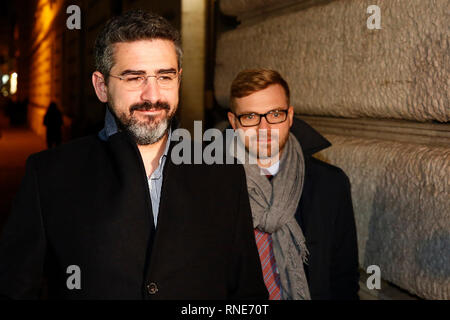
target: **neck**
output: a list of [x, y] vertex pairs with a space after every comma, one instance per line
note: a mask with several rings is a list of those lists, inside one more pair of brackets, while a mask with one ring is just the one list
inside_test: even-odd
[[270, 167], [279, 161], [279, 158], [277, 157], [272, 157], [274, 158], [259, 159], [257, 160], [259, 168], [268, 168]]
[[155, 171], [159, 164], [159, 160], [163, 154], [165, 150], [166, 144], [168, 137], [168, 132], [160, 139], [160, 140], [153, 144], [147, 145], [137, 145], [144, 163], [145, 168], [147, 177], [151, 176], [151, 174]]
[[281, 160], [281, 156], [283, 151], [283, 149], [282, 149], [274, 156], [270, 158], [265, 158], [263, 159], [259, 158], [257, 159], [258, 165], [261, 168], [268, 168], [275, 164]]

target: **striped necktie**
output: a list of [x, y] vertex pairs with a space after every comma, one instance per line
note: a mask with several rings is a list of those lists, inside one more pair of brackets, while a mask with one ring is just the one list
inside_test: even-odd
[[276, 261], [273, 254], [272, 239], [271, 234], [261, 231], [258, 229], [254, 229], [255, 234], [255, 238], [260, 258], [263, 274], [265, 284], [267, 289], [269, 293], [269, 300], [281, 300], [281, 287], [279, 273], [277, 273]]

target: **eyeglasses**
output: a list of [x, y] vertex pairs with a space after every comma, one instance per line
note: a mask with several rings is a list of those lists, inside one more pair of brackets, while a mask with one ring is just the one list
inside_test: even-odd
[[284, 122], [287, 118], [288, 110], [272, 110], [264, 114], [250, 113], [248, 114], [236, 115], [240, 123], [243, 127], [247, 127], [259, 125], [263, 116], [269, 124], [276, 124]]
[[156, 79], [156, 82], [159, 87], [165, 89], [170, 89], [175, 87], [177, 83], [178, 72], [171, 73], [165, 73], [154, 75], [140, 75], [130, 74], [122, 76], [110, 75], [110, 76], [118, 79], [123, 81], [125, 88], [131, 90], [135, 90], [140, 89], [145, 86], [148, 82], [148, 78], [153, 77]]

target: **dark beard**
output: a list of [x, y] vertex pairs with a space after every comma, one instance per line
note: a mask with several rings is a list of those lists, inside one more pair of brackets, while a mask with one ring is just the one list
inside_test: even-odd
[[[159, 101], [155, 103], [146, 102], [139, 104], [132, 105], [129, 109], [129, 116], [124, 113], [116, 115], [118, 126], [123, 130], [130, 134], [138, 145], [145, 145], [154, 144], [164, 137], [168, 130], [172, 119], [175, 113], [168, 114], [170, 107], [167, 103]], [[164, 110], [168, 115], [158, 122], [155, 121], [157, 117], [150, 115], [146, 115], [144, 121], [140, 121], [133, 117], [133, 113], [136, 111], [147, 111], [152, 109], [157, 110]]]
[[139, 104], [132, 105], [129, 109], [130, 110], [130, 114], [131, 116], [134, 112], [135, 111], [148, 111], [152, 109], [161, 110], [165, 110], [169, 111], [170, 110], [170, 106], [165, 102], [158, 101], [157, 103], [146, 102]]

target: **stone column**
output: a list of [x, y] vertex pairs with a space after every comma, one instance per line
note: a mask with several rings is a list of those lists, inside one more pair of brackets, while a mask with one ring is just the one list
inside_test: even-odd
[[193, 121], [198, 120], [204, 121], [204, 106], [205, 96], [204, 92], [205, 82], [205, 64], [206, 8], [206, 0], [182, 0], [181, 11], [182, 16], [181, 23], [182, 44], [184, 53], [183, 63], [182, 84], [180, 107], [181, 126], [189, 130], [193, 135]]

